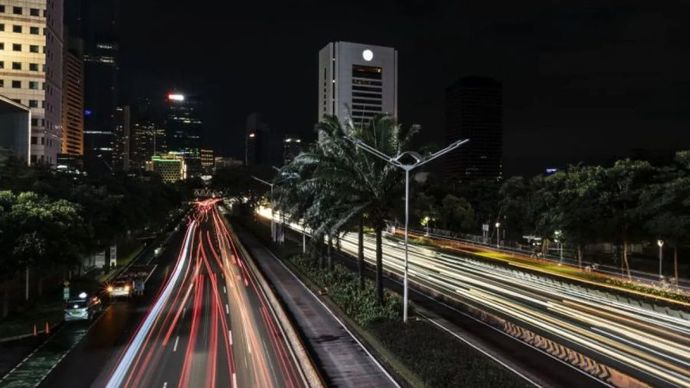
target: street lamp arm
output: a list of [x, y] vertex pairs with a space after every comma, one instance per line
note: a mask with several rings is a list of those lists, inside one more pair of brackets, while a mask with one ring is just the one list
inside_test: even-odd
[[428, 157], [422, 161], [415, 165], [416, 168], [430, 162], [435, 159], [455, 149], [468, 142], [469, 142], [469, 139], [465, 139], [463, 140], [459, 140], [440, 150], [432, 154]]
[[393, 163], [394, 159], [388, 155], [369, 145], [358, 139], [354, 139], [350, 137], [345, 136], [344, 138], [349, 141], [353, 143], [357, 148], [361, 148], [366, 151], [375, 156], [389, 163]]
[[251, 176], [252, 178], [253, 179], [259, 182], [269, 186], [272, 188], [273, 187], [273, 183], [268, 182], [259, 178], [255, 176]]

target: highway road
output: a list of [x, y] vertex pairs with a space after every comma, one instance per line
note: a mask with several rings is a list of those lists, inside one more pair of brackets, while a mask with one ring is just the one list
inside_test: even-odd
[[300, 387], [308, 385], [298, 361], [286, 341], [282, 329], [257, 280], [257, 276], [233, 244], [230, 233], [213, 200], [197, 203], [194, 214], [189, 221], [176, 263], [144, 319], [124, 350], [109, 369], [95, 384], [111, 387], [166, 387], [171, 386], [238, 387]]
[[[409, 275], [412, 283], [430, 288], [449, 298], [490, 312], [544, 337], [566, 346], [639, 381], [657, 386], [690, 386], [690, 317], [687, 312], [676, 311], [594, 290], [578, 285], [568, 284], [522, 271], [491, 264], [466, 256], [446, 254], [429, 247], [410, 244], [409, 257]], [[386, 271], [401, 275], [403, 271], [404, 246], [398, 238], [385, 238], [383, 263]], [[357, 234], [349, 233], [341, 239], [342, 250], [357, 256]], [[372, 265], [375, 261], [375, 241], [373, 236], [365, 236], [365, 258]], [[608, 380], [608, 384], [623, 385], [627, 382], [620, 380]], [[300, 229], [299, 225], [291, 224], [292, 229]]]

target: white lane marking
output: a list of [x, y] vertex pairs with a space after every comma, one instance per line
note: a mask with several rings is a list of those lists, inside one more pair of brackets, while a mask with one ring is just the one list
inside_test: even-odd
[[190, 255], [191, 237], [197, 226], [195, 222], [191, 222], [188, 228], [183, 244], [183, 248], [181, 252], [172, 274], [161, 293], [146, 317], [142, 325], [137, 332], [135, 336], [106, 385], [107, 388], [116, 388], [122, 385], [125, 376], [133, 362], [135, 357], [140, 351], [143, 345], [143, 341], [152, 328], [154, 322], [162, 312], [164, 306], [169, 300], [171, 294], [181, 275], [183, 267], [189, 259]]
[[167, 388], [167, 384], [169, 383], [165, 382], [164, 381], [163, 388]]
[[177, 348], [179, 340], [179, 336], [177, 336], [174, 343], [173, 352], [175, 352]]
[[232, 347], [233, 344], [232, 334], [231, 330], [228, 330], [228, 334], [229, 342]]
[[225, 304], [226, 314], [229, 315], [229, 308], [228, 304]]
[[233, 371], [232, 380], [232, 387], [237, 387], [236, 373], [234, 372]]

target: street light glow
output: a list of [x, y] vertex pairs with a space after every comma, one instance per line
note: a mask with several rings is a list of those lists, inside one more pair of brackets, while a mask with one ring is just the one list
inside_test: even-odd
[[185, 96], [182, 94], [178, 94], [172, 93], [168, 95], [168, 99], [172, 101], [176, 101], [181, 102], [185, 100]]

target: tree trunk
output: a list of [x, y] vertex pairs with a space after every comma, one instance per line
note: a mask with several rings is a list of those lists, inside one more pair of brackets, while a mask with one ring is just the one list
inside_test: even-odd
[[328, 244], [327, 247], [327, 267], [328, 271], [332, 271], [333, 267], [332, 258], [333, 242], [332, 235], [330, 232], [327, 237]]
[[626, 274], [629, 280], [631, 279], [631, 275], [629, 263], [628, 258], [628, 242], [624, 240], [623, 245], [623, 260], [622, 264]]
[[377, 226], [375, 231], [376, 235], [376, 292], [377, 300], [380, 305], [383, 305], [384, 299], [383, 277], [382, 252], [382, 227]]
[[28, 266], [27, 266], [25, 270], [25, 300], [28, 301], [30, 297], [30, 292], [29, 288], [30, 280], [30, 270]]
[[37, 281], [38, 279], [37, 288], [37, 296], [40, 297], [43, 295], [43, 288], [44, 278], [42, 275], [38, 274], [37, 274], [38, 276]]
[[2, 318], [6, 318], [8, 316], [9, 312], [9, 297], [10, 281], [9, 279], [3, 282], [3, 291], [2, 312]]
[[677, 285], [678, 283], [679, 278], [678, 269], [678, 250], [677, 245], [674, 245], [674, 276], [676, 283]]
[[578, 267], [579, 268], [581, 269], [582, 267], [582, 246], [580, 245], [578, 245], [577, 249]]
[[364, 289], [365, 281], [365, 270], [364, 247], [364, 218], [365, 217], [361, 216], [359, 225], [358, 234], [358, 268], [360, 284], [360, 289]]

